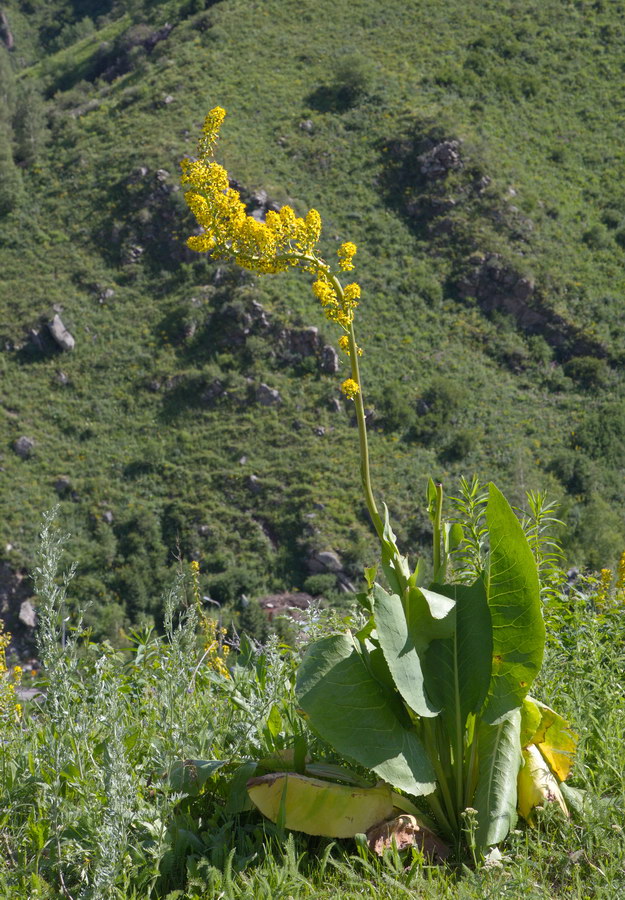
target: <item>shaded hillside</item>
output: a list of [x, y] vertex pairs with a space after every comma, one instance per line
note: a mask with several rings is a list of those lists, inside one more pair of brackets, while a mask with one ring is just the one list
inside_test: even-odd
[[[377, 554], [358, 488], [357, 442], [351, 410], [338, 391], [344, 366], [331, 351], [336, 339], [301, 276], [256, 279], [186, 250], [183, 239], [193, 228], [178, 186], [178, 160], [192, 152], [203, 115], [217, 103], [229, 110], [218, 152], [256, 215], [289, 201], [299, 214], [314, 206], [322, 214], [326, 254], [347, 238], [358, 244], [356, 277], [363, 287], [360, 328], [375, 485], [390, 507], [401, 542], [427, 554], [428, 528], [422, 510], [426, 475], [438, 477], [452, 493], [460, 473], [494, 480], [520, 505], [527, 489], [545, 488], [561, 500], [570, 560], [599, 567], [623, 550], [625, 394], [621, 373], [625, 336], [620, 310], [625, 282], [625, 207], [620, 84], [625, 7], [622, 3], [504, 2], [315, 2], [234, 0], [106, 3], [14, 0], [0, 4], [0, 271], [2, 558], [6, 564], [3, 595], [21, 598], [43, 510], [60, 501], [62, 527], [73, 534], [68, 553], [80, 563], [72, 591], [97, 629], [112, 636], [125, 621], [160, 620], [157, 597], [177, 556], [200, 559], [203, 591], [224, 605], [277, 590], [339, 591]], [[321, 574], [313, 559], [326, 550], [338, 554], [340, 569]], [[56, 315], [76, 343], [64, 350], [50, 329]]]

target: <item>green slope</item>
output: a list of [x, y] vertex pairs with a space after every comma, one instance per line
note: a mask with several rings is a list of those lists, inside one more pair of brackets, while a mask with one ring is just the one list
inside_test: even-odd
[[[90, 615], [111, 630], [125, 617], [160, 616], [155, 601], [177, 553], [201, 559], [205, 591], [226, 602], [265, 590], [303, 586], [311, 550], [335, 549], [353, 579], [376, 552], [358, 489], [357, 442], [349, 408], [331, 411], [342, 375], [323, 375], [315, 359], [292, 354], [288, 331], [315, 325], [326, 344], [336, 340], [302, 277], [250, 278], [186, 251], [182, 242], [192, 226], [177, 187], [177, 160], [192, 152], [202, 117], [216, 103], [229, 110], [217, 154], [248, 195], [263, 188], [273, 201], [321, 211], [327, 255], [344, 239], [359, 244], [355, 276], [364, 289], [359, 325], [367, 399], [376, 412], [371, 447], [375, 485], [390, 507], [401, 539], [417, 552], [429, 544], [422, 499], [427, 473], [453, 488], [461, 472], [494, 479], [517, 504], [529, 488], [545, 487], [563, 500], [571, 559], [598, 565], [618, 555], [624, 543], [622, 518], [625, 412], [620, 364], [625, 348], [620, 304], [624, 286], [625, 211], [620, 80], [624, 13], [621, 3], [509, 2], [319, 2], [224, 0], [218, 3], [49, 4], [6, 3], [16, 45], [1, 58], [15, 73], [15, 97], [0, 116], [13, 130], [21, 186], [0, 224], [2, 421], [2, 551], [13, 568], [30, 567], [41, 511], [56, 502], [58, 476], [71, 480], [61, 500], [61, 526], [74, 534], [68, 552], [79, 559], [75, 598], [95, 601]], [[459, 165], [438, 175], [423, 175], [424, 155], [445, 142], [458, 141]], [[57, 306], [77, 345], [71, 353], [55, 353], [42, 327]], [[28, 145], [29, 95], [44, 95], [46, 120]], [[265, 408], [254, 398], [261, 382], [279, 391], [282, 404]], [[24, 434], [36, 441], [32, 458], [19, 459], [11, 445]], [[29, 329], [41, 330], [42, 350], [27, 337]], [[257, 319], [260, 302], [269, 325]]]

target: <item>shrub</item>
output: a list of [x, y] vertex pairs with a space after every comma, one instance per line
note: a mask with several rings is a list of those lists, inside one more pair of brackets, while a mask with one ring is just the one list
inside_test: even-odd
[[608, 379], [609, 370], [605, 360], [587, 356], [575, 357], [566, 362], [563, 368], [565, 375], [576, 381], [581, 388], [588, 390], [592, 390], [605, 387]]
[[579, 447], [585, 451], [590, 458], [601, 460], [606, 467], [619, 468], [625, 466], [625, 401], [619, 400], [603, 402], [596, 410], [590, 412], [577, 430], [572, 436], [574, 446]]
[[334, 86], [337, 94], [348, 105], [352, 105], [364, 97], [370, 92], [372, 84], [372, 66], [369, 59], [358, 53], [352, 53], [342, 58], [338, 63], [335, 70], [335, 82]]
[[387, 387], [376, 405], [380, 410], [382, 418], [381, 424], [385, 431], [398, 431], [414, 427], [416, 420], [416, 412], [414, 398], [407, 395], [406, 384], [399, 382], [394, 382]]
[[585, 244], [592, 249], [604, 249], [611, 244], [611, 237], [609, 232], [605, 225], [600, 223], [597, 223], [587, 230], [583, 235], [582, 239]]
[[592, 491], [594, 483], [594, 475], [593, 466], [589, 458], [576, 450], [566, 449], [555, 455], [547, 466], [547, 470], [555, 475], [569, 494], [576, 496], [587, 495]]
[[336, 577], [331, 573], [325, 573], [310, 576], [304, 581], [303, 590], [315, 596], [327, 595], [329, 593], [334, 593], [336, 586]]

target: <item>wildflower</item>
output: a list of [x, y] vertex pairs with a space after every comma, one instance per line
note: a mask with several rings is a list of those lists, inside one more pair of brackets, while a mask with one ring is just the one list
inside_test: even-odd
[[15, 667], [12, 679], [7, 665], [6, 658], [6, 650], [10, 642], [10, 635], [4, 631], [1, 621], [0, 624], [0, 722], [5, 721], [10, 721], [20, 717], [21, 713], [21, 705], [16, 700], [16, 685], [19, 685], [22, 669], [18, 666]]
[[358, 301], [361, 295], [361, 291], [360, 286], [356, 283], [351, 283], [344, 288], [344, 307], [353, 309], [358, 306]]
[[239, 192], [230, 186], [230, 180], [226, 169], [211, 158], [225, 112], [221, 107], [215, 107], [206, 118], [198, 146], [199, 160], [186, 158], [181, 161], [182, 183], [186, 189], [185, 199], [203, 232], [188, 238], [187, 245], [193, 250], [231, 259], [239, 265], [258, 274], [271, 274], [283, 271], [294, 265], [307, 266], [318, 242], [321, 230], [321, 218], [316, 210], [310, 210], [304, 218], [297, 217], [291, 207], [285, 205], [279, 212], [271, 211], [267, 213], [266, 221], [262, 222], [247, 214]]
[[354, 399], [358, 394], [360, 390], [358, 383], [352, 378], [348, 378], [342, 383], [341, 388], [342, 391], [348, 399]]
[[339, 260], [339, 265], [342, 271], [351, 271], [354, 267], [352, 260], [357, 250], [356, 245], [352, 242], [344, 242], [338, 249], [337, 253]]
[[[350, 348], [349, 337], [346, 335], [341, 335], [338, 340], [339, 347], [350, 357]], [[362, 356], [362, 348], [356, 345], [356, 351], [358, 356]]]

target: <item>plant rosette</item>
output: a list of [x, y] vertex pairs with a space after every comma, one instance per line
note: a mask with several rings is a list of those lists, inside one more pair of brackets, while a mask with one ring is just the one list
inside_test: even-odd
[[347, 837], [378, 826], [399, 812], [415, 819], [408, 827], [430, 833], [440, 844], [458, 850], [464, 843], [479, 854], [504, 839], [516, 823], [518, 812], [530, 822], [535, 806], [553, 801], [568, 815], [562, 784], [569, 774], [577, 741], [566, 721], [527, 694], [542, 665], [545, 637], [536, 564], [522, 526], [500, 491], [489, 484], [485, 537], [489, 550], [471, 585], [448, 580], [453, 554], [467, 544], [461, 524], [443, 521], [443, 486], [428, 482], [427, 503], [433, 531], [433, 575], [428, 579], [421, 563], [413, 570], [396, 545], [387, 510], [380, 516], [372, 488], [362, 384], [353, 318], [362, 296], [359, 284], [342, 285], [339, 274], [353, 270], [356, 245], [348, 241], [338, 248], [338, 273], [320, 256], [321, 216], [313, 209], [300, 219], [288, 205], [259, 222], [248, 214], [225, 169], [213, 159], [213, 150], [226, 112], [218, 106], [207, 115], [196, 159], [182, 160], [184, 196], [202, 231], [188, 239], [189, 248], [231, 261], [262, 276], [298, 268], [313, 276], [312, 288], [328, 319], [340, 327], [339, 348], [349, 357], [350, 375], [341, 385], [345, 397], [355, 403], [364, 498], [381, 546], [381, 568], [387, 587], [377, 582], [375, 568], [365, 570], [368, 589], [357, 597], [367, 615], [367, 624], [357, 633], [334, 634], [308, 645], [297, 675], [296, 694], [310, 727], [342, 756], [369, 770], [379, 783], [367, 787], [314, 777], [309, 771], [280, 771], [249, 779], [248, 796], [272, 821], [312, 834]]

